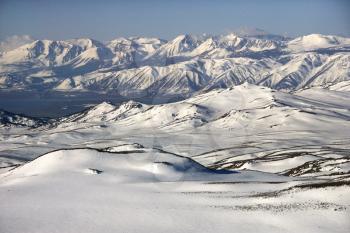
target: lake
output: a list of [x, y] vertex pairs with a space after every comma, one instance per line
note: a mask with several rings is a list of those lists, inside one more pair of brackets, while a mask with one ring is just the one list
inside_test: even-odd
[[121, 104], [121, 103], [132, 99], [136, 101], [148, 104], [156, 104], [174, 102], [183, 99], [183, 98], [175, 96], [168, 97], [156, 96], [158, 97], [129, 98], [121, 96], [117, 94], [89, 92], [45, 92], [23, 91], [18, 91], [0, 90], [0, 109], [2, 109], [10, 112], [23, 114], [34, 117], [44, 117], [53, 118], [65, 116], [74, 113], [79, 112], [87, 108], [105, 101], [117, 105]]

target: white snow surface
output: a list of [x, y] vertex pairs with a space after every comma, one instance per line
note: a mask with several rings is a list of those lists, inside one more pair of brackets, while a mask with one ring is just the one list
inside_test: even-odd
[[166, 104], [146, 104], [133, 101], [117, 104], [104, 102], [79, 113], [42, 123], [37, 119], [4, 112], [0, 117], [0, 232], [7, 232], [211, 232], [348, 232], [350, 209], [349, 189], [350, 160], [349, 156], [350, 108], [348, 91], [332, 86], [304, 88], [292, 93], [279, 91], [266, 87], [245, 83], [231, 88], [204, 90], [185, 100]]
[[349, 60], [350, 39], [338, 36], [313, 34], [291, 39], [275, 36], [244, 36], [237, 34], [231, 33], [226, 35], [208, 36], [180, 35], [169, 41], [153, 38], [141, 37], [119, 38], [104, 43], [88, 38], [83, 38], [57, 41], [53, 40], [37, 40], [23, 45], [17, 48], [0, 53], [0, 88], [15, 90], [38, 90], [38, 81], [47, 84], [40, 87], [38, 91], [80, 91], [115, 92], [128, 97], [137, 95], [142, 97], [153, 94], [162, 95], [191, 95], [203, 90], [208, 90], [219, 87], [227, 88], [247, 82], [280, 90], [292, 91], [315, 86], [326, 86], [349, 80], [350, 58]]
[[313, 34], [309, 34], [311, 35], [302, 36], [288, 42], [288, 48], [296, 52], [312, 50], [319, 49], [327, 48], [342, 45], [350, 45], [350, 39], [342, 37], [329, 35]]
[[299, 231], [316, 232], [344, 232], [348, 229], [349, 199], [347, 194], [349, 190], [348, 186], [331, 187], [314, 190], [300, 190], [296, 189], [275, 196], [255, 197], [254, 194], [286, 189], [293, 186], [293, 182], [285, 183], [264, 183], [268, 181], [287, 181], [275, 175], [246, 171], [238, 173], [220, 173], [208, 170], [191, 160], [162, 152], [147, 149], [142, 153], [129, 154], [121, 152], [116, 154], [87, 149], [76, 149], [74, 150], [60, 150], [43, 155], [33, 161], [2, 175], [0, 182], [0, 201], [1, 211], [0, 215], [1, 229], [5, 232], [125, 232], [211, 232], [215, 231], [226, 232], [243, 232], [295, 232]]

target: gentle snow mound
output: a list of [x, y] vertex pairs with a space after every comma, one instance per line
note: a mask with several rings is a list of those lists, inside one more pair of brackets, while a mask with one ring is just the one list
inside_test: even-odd
[[121, 182], [155, 182], [159, 181], [198, 180], [221, 180], [234, 179], [236, 172], [228, 171], [216, 171], [208, 169], [189, 158], [179, 156], [154, 149], [145, 149], [142, 151], [134, 151], [119, 153], [104, 152], [92, 149], [73, 149], [71, 150], [59, 150], [45, 154], [30, 162], [14, 170], [10, 174], [11, 177], [25, 177], [29, 178], [33, 176], [48, 177], [75, 176], [81, 174], [98, 174], [110, 177], [114, 177]]

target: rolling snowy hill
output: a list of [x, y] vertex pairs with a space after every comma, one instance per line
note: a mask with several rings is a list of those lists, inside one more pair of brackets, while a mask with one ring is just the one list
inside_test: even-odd
[[[262, 232], [331, 232], [336, 228], [339, 233], [347, 232], [350, 201], [348, 197], [350, 181], [350, 122], [350, 97], [346, 81], [333, 85], [301, 89], [292, 93], [288, 93], [247, 83], [228, 88], [202, 90], [192, 97], [176, 102], [164, 104], [147, 104], [131, 101], [118, 104], [103, 102], [73, 115], [44, 121], [6, 112], [1, 113], [0, 144], [0, 209], [0, 229], [9, 232], [52, 232], [56, 231], [113, 232], [117, 231], [134, 232], [165, 232], [168, 226], [181, 232], [232, 232], [233, 227], [240, 232], [256, 232], [256, 227], [248, 227], [258, 223]], [[169, 219], [177, 219], [163, 227]], [[95, 223], [97, 218], [104, 223], [100, 225]], [[294, 223], [288, 225], [292, 218]]]
[[[215, 171], [205, 168], [190, 159], [160, 151], [134, 147], [129, 144], [129, 151], [124, 148], [115, 149], [113, 153], [90, 149], [60, 150], [45, 154], [28, 163], [0, 176], [0, 201], [1, 210], [1, 229], [7, 232], [48, 232], [57, 231], [112, 232], [116, 231], [135, 232], [163, 232], [170, 228], [193, 232], [208, 232], [208, 229], [221, 232], [232, 232], [232, 227], [241, 232], [256, 232], [256, 227], [248, 227], [254, 224], [260, 224], [259, 231], [268, 232], [296, 232], [302, 229], [312, 231], [317, 226], [317, 232], [327, 232], [336, 227], [338, 232], [345, 232], [348, 199], [344, 195], [349, 189], [342, 183], [323, 184], [319, 187], [311, 182], [265, 173], [250, 171], [235, 172]], [[285, 225], [291, 220], [300, 222], [300, 224]], [[16, 224], [12, 224], [15, 215]], [[187, 221], [191, 217], [194, 221]]]
[[[249, 169], [280, 174], [303, 175], [301, 166], [315, 167], [314, 172], [318, 172], [317, 176], [342, 177], [349, 177], [349, 161], [346, 155], [350, 149], [347, 145], [350, 118], [349, 103], [350, 96], [348, 92], [319, 88], [311, 88], [298, 91], [293, 94], [278, 91], [265, 87], [245, 83], [245, 84], [225, 89], [218, 89], [204, 92], [193, 97], [177, 102], [165, 104], [146, 104], [133, 101], [128, 101], [118, 105], [104, 102], [81, 112], [65, 117], [50, 120], [46, 123], [26, 125], [37, 127], [31, 132], [39, 132], [32, 137], [24, 137], [12, 138], [10, 145], [16, 146], [21, 140], [28, 141], [28, 145], [40, 143], [40, 147], [33, 147], [29, 157], [34, 156], [39, 152], [47, 152], [55, 148], [74, 148], [91, 140], [91, 145], [95, 145], [95, 141], [101, 141], [103, 145], [113, 143], [115, 138], [120, 139], [127, 138], [128, 143], [137, 143], [150, 147], [162, 148], [168, 151], [190, 157], [206, 166], [218, 169]], [[14, 153], [14, 159], [11, 163], [6, 159], [8, 165], [19, 163], [23, 153], [28, 156], [28, 151], [20, 149], [15, 150], [5, 147], [3, 152], [7, 155]], [[331, 168], [322, 170], [324, 165]], [[331, 166], [325, 161], [334, 162]], [[11, 127], [4, 137], [11, 132]]]

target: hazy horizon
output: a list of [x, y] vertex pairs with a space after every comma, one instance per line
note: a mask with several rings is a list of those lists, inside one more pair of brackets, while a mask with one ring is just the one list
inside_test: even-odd
[[146, 1], [135, 0], [126, 2], [105, 0], [101, 2], [87, 1], [40, 1], [1, 0], [0, 5], [0, 41], [14, 35], [28, 35], [38, 39], [66, 39], [86, 37], [104, 41], [119, 37], [142, 36], [170, 39], [180, 34], [224, 34], [244, 28], [257, 28], [262, 29], [270, 33], [293, 37], [314, 33], [350, 36], [349, 16], [350, 2], [341, 0], [331, 1], [324, 0], [318, 1], [278, 1], [274, 0], [262, 1], [226, 1], [222, 0], [213, 2], [209, 1], [197, 1], [193, 0], [185, 1], [160, 1], [156, 0]]

